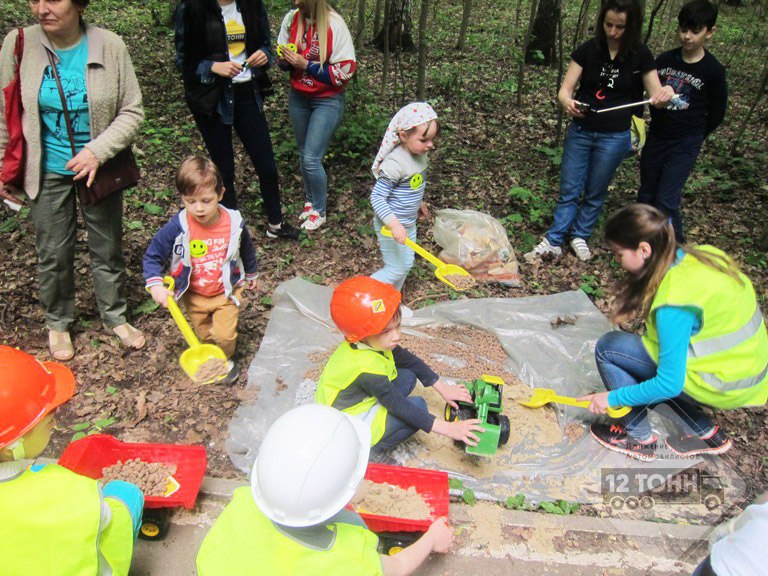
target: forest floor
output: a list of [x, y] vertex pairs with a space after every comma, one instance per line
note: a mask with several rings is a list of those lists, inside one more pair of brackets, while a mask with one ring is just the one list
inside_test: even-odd
[[[242, 211], [256, 241], [261, 273], [257, 292], [249, 295], [240, 313], [239, 359], [243, 368], [239, 381], [231, 386], [193, 387], [177, 365], [184, 342], [165, 311], [154, 309], [143, 287], [140, 261], [153, 234], [180, 206], [172, 189], [174, 169], [185, 155], [205, 151], [183, 100], [181, 83], [173, 65], [172, 30], [154, 22], [151, 11], [159, 2], [134, 5], [122, 12], [123, 3], [105, 2], [93, 7], [93, 19], [120, 33], [128, 44], [143, 89], [147, 118], [135, 146], [143, 174], [141, 186], [125, 195], [125, 252], [130, 321], [147, 335], [148, 344], [141, 352], [128, 352], [102, 327], [96, 309], [83, 227], [79, 227], [76, 264], [79, 312], [73, 334], [77, 355], [68, 365], [78, 377], [78, 394], [57, 411], [58, 424], [46, 456], [57, 457], [76, 432], [106, 432], [126, 440], [204, 444], [209, 452], [209, 475], [241, 478], [224, 450], [228, 423], [245, 394], [246, 367], [258, 349], [270, 314], [272, 290], [280, 283], [296, 276], [331, 286], [352, 275], [372, 273], [380, 264], [368, 198], [372, 184], [369, 167], [395, 105], [413, 97], [410, 86], [380, 93], [381, 55], [371, 48], [360, 49], [358, 77], [348, 86], [346, 118], [325, 159], [330, 179], [329, 220], [320, 231], [295, 242], [266, 240], [265, 222], [254, 171], [238, 147], [238, 187]], [[602, 222], [592, 240], [595, 259], [584, 264], [568, 253], [558, 261], [533, 268], [521, 260], [548, 227], [558, 192], [559, 152], [556, 142], [555, 69], [528, 68], [522, 107], [517, 107], [510, 78], [515, 60], [505, 48], [494, 61], [485, 44], [476, 44], [461, 53], [441, 49], [437, 41], [430, 60], [430, 99], [440, 115], [443, 129], [431, 161], [427, 200], [434, 214], [440, 208], [469, 208], [492, 214], [504, 224], [520, 262], [521, 285], [517, 289], [488, 284], [458, 296], [439, 283], [424, 262], [417, 263], [404, 288], [404, 302], [418, 307], [452, 298], [517, 297], [583, 288], [604, 312], [621, 274], [602, 238]], [[689, 242], [713, 244], [731, 253], [754, 282], [764, 313], [768, 296], [768, 259], [754, 244], [765, 227], [768, 204], [766, 179], [768, 106], [759, 106], [737, 157], [728, 151], [741, 119], [750, 103], [755, 79], [747, 61], [738, 60], [728, 72], [734, 90], [726, 123], [707, 144], [687, 189], [684, 205]], [[38, 303], [34, 228], [23, 210], [19, 218], [0, 210], [0, 239], [6, 248], [0, 268], [0, 341], [49, 360], [43, 314]], [[751, 495], [768, 489], [768, 412], [764, 409], [717, 412], [716, 419], [734, 440], [734, 447], [722, 460], [751, 482]], [[278, 93], [267, 105], [280, 173], [286, 219], [296, 226], [303, 199], [297, 158], [287, 114], [286, 79], [276, 70], [271, 74]], [[612, 184], [604, 215], [634, 200], [638, 184], [638, 159], [626, 160]], [[0, 17], [0, 31], [5, 32], [26, 15], [14, 9]], [[436, 248], [431, 233], [433, 221], [420, 224], [419, 237], [427, 248]], [[415, 66], [415, 55], [403, 55], [399, 74], [410, 78]], [[498, 7], [488, 7], [488, 18], [498, 17]], [[275, 7], [273, 25], [281, 16]]]

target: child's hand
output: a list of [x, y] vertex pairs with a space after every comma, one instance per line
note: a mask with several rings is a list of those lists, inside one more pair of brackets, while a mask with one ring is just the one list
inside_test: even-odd
[[433, 387], [442, 397], [448, 404], [455, 408], [458, 408], [457, 401], [462, 401], [467, 403], [471, 403], [472, 399], [470, 394], [465, 385], [450, 385], [439, 379], [433, 386]]
[[389, 226], [393, 239], [397, 242], [404, 245], [407, 238], [407, 233], [405, 229], [398, 221], [393, 221]]
[[165, 285], [161, 284], [157, 284], [150, 287], [150, 293], [154, 301], [164, 308], [168, 308], [168, 298], [173, 296], [173, 294]]
[[251, 68], [262, 67], [268, 64], [268, 58], [266, 54], [261, 50], [256, 50], [246, 61], [246, 65]]
[[452, 422], [448, 422], [440, 419], [435, 419], [431, 431], [440, 434], [449, 438], [463, 442], [468, 445], [475, 446], [479, 441], [479, 437], [473, 432], [484, 432], [484, 430], [480, 425], [481, 420], [477, 419], [460, 420]]
[[448, 552], [454, 541], [454, 535], [452, 526], [448, 522], [447, 518], [441, 517], [432, 523], [424, 535], [431, 540], [431, 549], [433, 552], [444, 553]]
[[429, 220], [431, 216], [429, 208], [426, 202], [421, 202], [418, 212], [419, 216], [419, 218]]
[[670, 85], [665, 85], [658, 91], [653, 95], [651, 99], [651, 103], [654, 107], [661, 108], [665, 108], [670, 101], [675, 95], [674, 89]]
[[608, 399], [609, 392], [606, 391], [601, 393], [583, 396], [576, 399], [579, 401], [586, 401], [590, 402], [589, 410], [596, 414], [604, 414], [610, 406]]

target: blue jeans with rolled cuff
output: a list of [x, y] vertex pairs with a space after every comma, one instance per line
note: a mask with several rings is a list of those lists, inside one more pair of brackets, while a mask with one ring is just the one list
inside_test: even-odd
[[[377, 452], [389, 450], [394, 448], [399, 444], [414, 435], [419, 429], [401, 420], [388, 412], [386, 419], [385, 428], [385, 432], [381, 440], [374, 446]], [[400, 369], [393, 383], [400, 392], [407, 396], [414, 390], [417, 380], [415, 373], [407, 369]], [[408, 397], [407, 401], [412, 404], [420, 410], [428, 411], [426, 400], [421, 397]]]

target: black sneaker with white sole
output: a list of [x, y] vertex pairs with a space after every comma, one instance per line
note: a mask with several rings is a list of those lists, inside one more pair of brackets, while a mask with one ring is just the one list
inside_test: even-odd
[[651, 461], [656, 458], [655, 453], [657, 445], [657, 437], [655, 436], [645, 442], [641, 442], [630, 436], [622, 425], [616, 424], [607, 424], [595, 423], [590, 426], [590, 432], [596, 441], [612, 451], [618, 452], [639, 460]]
[[721, 454], [727, 452], [732, 446], [732, 442], [718, 425], [713, 430], [704, 436], [700, 436], [688, 434], [681, 434], [667, 437], [666, 442], [667, 446], [674, 452], [680, 455], [689, 456], [700, 454]]
[[286, 222], [282, 222], [279, 227], [275, 227], [270, 224], [267, 225], [266, 234], [267, 237], [273, 239], [279, 239], [294, 240], [299, 239], [300, 231], [294, 228]]

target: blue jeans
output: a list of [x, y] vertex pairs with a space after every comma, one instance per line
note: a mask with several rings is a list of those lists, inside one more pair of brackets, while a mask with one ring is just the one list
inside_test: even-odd
[[640, 163], [641, 180], [637, 198], [638, 202], [652, 205], [670, 217], [678, 243], [684, 243], [683, 221], [681, 207], [684, 186], [693, 168], [703, 142], [702, 134], [676, 139], [655, 138], [651, 133], [642, 152]]
[[[410, 248], [397, 242], [393, 238], [381, 235], [381, 229], [384, 224], [378, 217], [374, 217], [374, 227], [376, 231], [384, 265], [381, 269], [374, 273], [371, 277], [378, 280], [392, 285], [400, 292], [414, 261], [414, 251]], [[416, 222], [405, 227], [409, 239], [416, 241]]]
[[300, 155], [300, 165], [305, 191], [306, 202], [311, 202], [314, 210], [324, 217], [326, 213], [327, 193], [327, 176], [322, 161], [331, 139], [341, 122], [344, 110], [344, 94], [342, 93], [329, 97], [318, 98], [308, 97], [291, 90], [289, 96], [289, 112]]
[[[595, 354], [597, 367], [606, 388], [611, 391], [641, 383], [654, 377], [657, 371], [657, 365], [647, 352], [640, 336], [633, 333], [614, 331], [601, 336], [597, 344]], [[621, 420], [628, 433], [636, 439], [643, 441], [652, 436], [652, 430], [647, 418], [647, 409], [659, 407], [659, 412], [666, 417], [673, 419], [687, 432], [702, 435], [712, 428], [713, 423], [695, 400], [682, 392], [678, 397], [665, 400], [645, 406], [637, 406]]]
[[599, 216], [607, 193], [608, 187], [617, 169], [630, 150], [631, 140], [629, 129], [622, 132], [597, 132], [584, 129], [575, 122], [571, 122], [564, 144], [560, 180], [560, 194], [554, 215], [554, 222], [545, 235], [552, 246], [563, 246], [566, 236], [588, 240], [591, 235]]
[[[393, 449], [399, 444], [409, 438], [418, 431], [418, 428], [412, 426], [404, 422], [390, 413], [388, 413], [386, 418], [385, 427], [385, 432], [382, 438], [375, 446], [377, 452]], [[393, 382], [395, 386], [403, 395], [407, 396], [412, 392], [415, 387], [417, 380], [415, 373], [407, 369], [401, 369]], [[421, 397], [408, 397], [407, 401], [420, 410], [428, 411], [427, 404], [425, 400]]]

